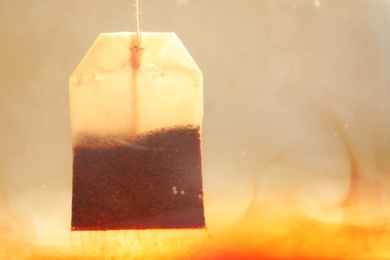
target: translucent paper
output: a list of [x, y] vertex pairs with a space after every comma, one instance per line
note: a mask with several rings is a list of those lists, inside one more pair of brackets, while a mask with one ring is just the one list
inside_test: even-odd
[[[142, 33], [142, 49], [139, 54], [131, 51], [131, 43], [136, 36], [128, 33], [109, 33], [100, 35], [70, 77], [70, 101], [72, 134], [74, 138], [89, 132], [101, 136], [135, 133], [139, 134], [164, 127], [192, 125], [200, 125], [203, 117], [203, 104], [202, 75], [196, 64], [175, 34], [171, 33]], [[132, 64], [132, 59], [139, 55], [140, 61], [140, 67], [135, 70]], [[73, 144], [78, 144], [75, 139]]]
[[73, 148], [73, 177], [72, 230], [131, 229], [164, 228], [199, 228], [205, 226], [203, 207], [203, 199], [200, 152], [200, 131], [203, 114], [203, 90], [202, 75], [198, 67], [175, 34], [171, 33], [143, 33], [141, 49], [132, 48], [136, 35], [128, 33], [111, 33], [100, 35], [78, 66], [70, 78], [69, 93]]

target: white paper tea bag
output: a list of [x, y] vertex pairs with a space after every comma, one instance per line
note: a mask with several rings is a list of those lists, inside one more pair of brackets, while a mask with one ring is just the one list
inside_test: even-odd
[[73, 187], [72, 210], [72, 230], [145, 229], [154, 228], [201, 228], [205, 226], [203, 200], [200, 148], [200, 132], [203, 115], [203, 78], [199, 69], [175, 33], [142, 33], [142, 44], [140, 49], [132, 47], [137, 35], [133, 33], [108, 33], [100, 35], [70, 77], [69, 93], [73, 151]]

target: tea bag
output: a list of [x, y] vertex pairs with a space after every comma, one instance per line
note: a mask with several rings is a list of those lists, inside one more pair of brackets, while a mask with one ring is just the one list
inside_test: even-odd
[[142, 33], [142, 48], [132, 47], [137, 37], [136, 33], [106, 33], [99, 36], [70, 77], [69, 91], [71, 124], [73, 149], [73, 181], [71, 230], [159, 229], [166, 228], [205, 228], [202, 182], [200, 140], [200, 133], [203, 114], [203, 78], [199, 69], [183, 45], [174, 33]]

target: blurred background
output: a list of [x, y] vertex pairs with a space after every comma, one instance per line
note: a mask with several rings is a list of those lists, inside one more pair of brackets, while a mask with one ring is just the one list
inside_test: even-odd
[[298, 259], [311, 258], [335, 259], [390, 258], [390, 231], [388, 223], [390, 212], [390, 33], [390, 1], [381, 0], [140, 0], [141, 30], [151, 32], [176, 32], [204, 74], [204, 113], [202, 145], [204, 193], [207, 230], [160, 231], [70, 232], [72, 157], [68, 97], [68, 78], [99, 34], [103, 32], [135, 31], [134, 2], [130, 0], [36, 0], [0, 0], [0, 134], [0, 259], [228, 259], [257, 259], [271, 257]]

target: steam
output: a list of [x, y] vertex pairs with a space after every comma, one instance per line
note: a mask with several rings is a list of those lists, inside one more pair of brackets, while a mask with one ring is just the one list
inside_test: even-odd
[[[297, 258], [334, 259], [387, 258], [389, 254], [386, 244], [390, 242], [390, 228], [388, 224], [388, 206], [384, 192], [384, 174], [390, 170], [384, 155], [388, 153], [388, 148], [383, 146], [384, 135], [379, 137], [377, 129], [390, 128], [387, 124], [375, 120], [370, 116], [374, 111], [361, 110], [361, 106], [348, 103], [353, 109], [354, 119], [349, 121], [350, 127], [345, 127], [345, 118], [330, 108], [324, 105], [332, 102], [317, 103], [309, 102], [312, 112], [316, 111], [319, 119], [319, 128], [328, 134], [328, 140], [324, 136], [319, 144], [329, 153], [322, 153], [321, 161], [327, 160], [333, 165], [328, 169], [322, 164], [315, 170], [311, 156], [306, 154], [300, 162], [296, 160], [298, 151], [286, 150], [268, 161], [258, 174], [262, 176], [256, 189], [256, 195], [241, 218], [235, 221], [228, 231], [223, 231], [214, 256], [219, 259], [228, 256], [263, 256], [265, 260], [270, 257]], [[273, 185], [267, 175], [283, 175], [283, 178], [277, 178], [278, 183]], [[276, 187], [282, 187], [283, 190], [273, 191]], [[290, 178], [286, 173], [294, 174], [294, 178]], [[232, 245], [236, 245], [235, 249], [229, 250]], [[336, 137], [331, 133], [338, 132]], [[338, 100], [332, 96], [333, 101]], [[302, 145], [298, 150], [303, 150]]]

